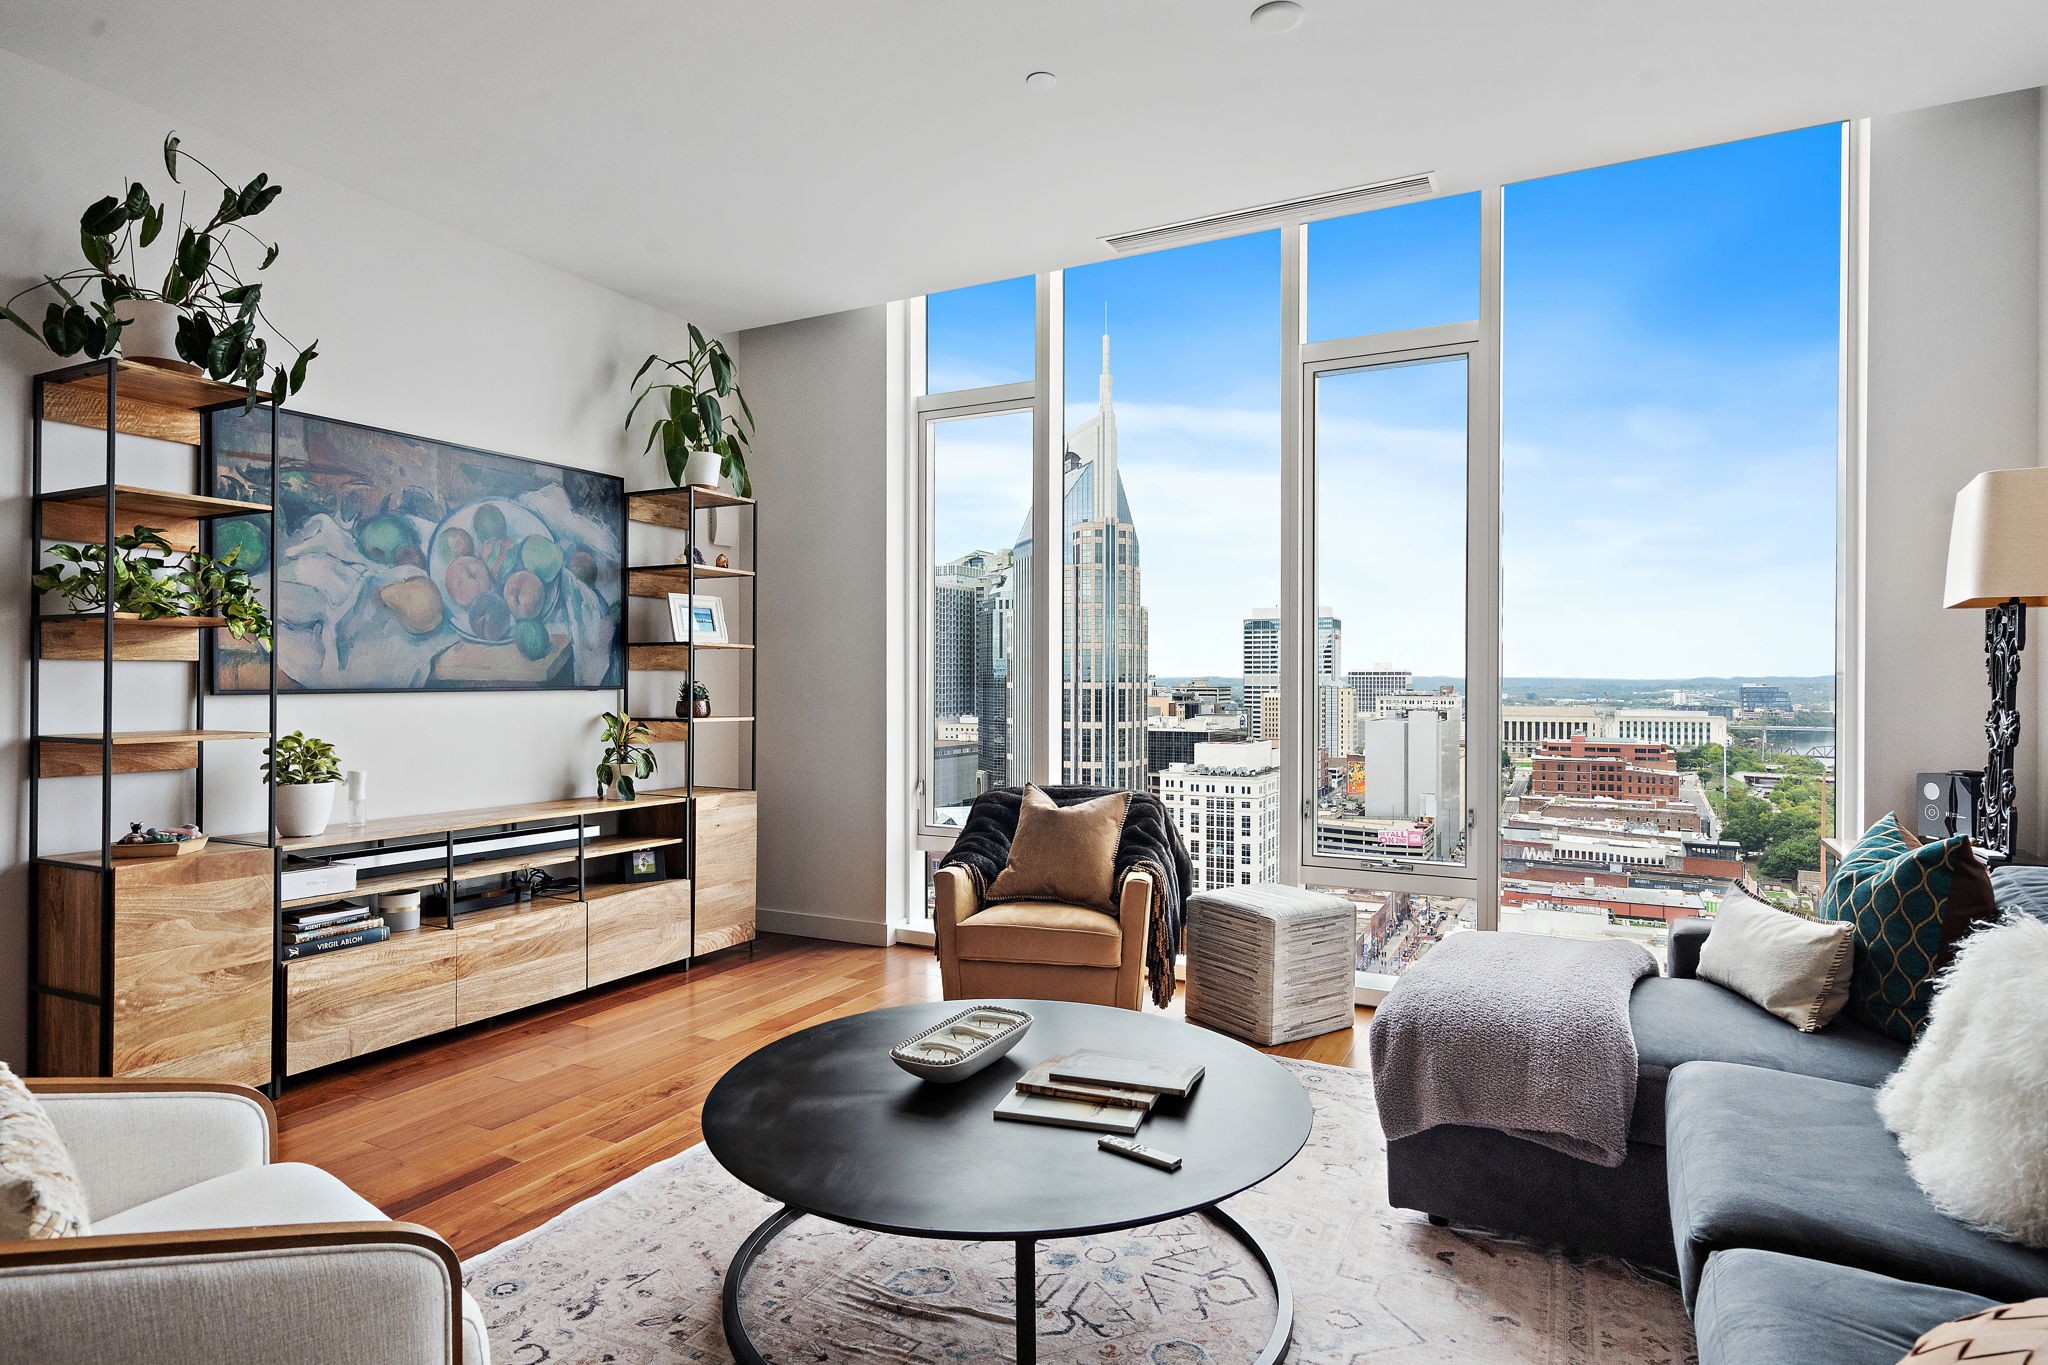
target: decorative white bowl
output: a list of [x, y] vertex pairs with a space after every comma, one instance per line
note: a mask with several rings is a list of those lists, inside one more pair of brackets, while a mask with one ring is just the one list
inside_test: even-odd
[[897, 1045], [890, 1053], [891, 1059], [904, 1070], [924, 1080], [942, 1084], [960, 1081], [979, 1072], [1009, 1052], [1031, 1027], [1032, 1016], [1024, 1012], [996, 1006], [981, 1006], [968, 1009]]

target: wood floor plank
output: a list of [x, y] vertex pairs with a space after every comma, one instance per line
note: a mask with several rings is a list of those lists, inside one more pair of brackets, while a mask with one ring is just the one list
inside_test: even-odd
[[[279, 1105], [281, 1158], [324, 1166], [389, 1213], [436, 1228], [466, 1258], [530, 1230], [563, 1209], [701, 1141], [701, 1105], [720, 1076], [744, 1056], [793, 1031], [860, 1011], [941, 998], [938, 966], [928, 948], [882, 949], [766, 935], [748, 949], [732, 949], [687, 970], [665, 970], [306, 1075], [289, 1083]], [[1354, 1028], [1267, 1050], [1336, 1065], [1363, 1065], [1369, 1011], [1359, 1010]]]

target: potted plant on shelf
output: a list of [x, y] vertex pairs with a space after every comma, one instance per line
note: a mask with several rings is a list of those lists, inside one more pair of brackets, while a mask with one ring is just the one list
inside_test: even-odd
[[334, 795], [343, 775], [333, 745], [295, 730], [267, 748], [268, 759], [261, 768], [276, 790], [276, 823], [280, 834], [286, 837], [305, 837], [323, 834], [331, 816]]
[[117, 537], [110, 565], [103, 544], [56, 544], [48, 552], [57, 561], [34, 574], [31, 581], [38, 594], [57, 594], [79, 615], [105, 610], [110, 595], [116, 618], [155, 620], [171, 618], [203, 618], [219, 621], [238, 639], [253, 639], [265, 649], [271, 648], [271, 623], [250, 574], [237, 566], [239, 548], [217, 559], [198, 551], [180, 551], [171, 546], [159, 529], [136, 525], [131, 533]]
[[678, 691], [675, 714], [679, 718], [708, 718], [711, 713], [710, 691], [707, 685], [699, 682], [681, 684]]
[[607, 712], [602, 715], [602, 732], [603, 753], [595, 771], [600, 785], [600, 796], [606, 799], [634, 800], [636, 794], [635, 783], [650, 776], [656, 769], [656, 759], [650, 744], [652, 733], [648, 727], [624, 713]]
[[[642, 402], [655, 393], [663, 395], [657, 402], [662, 411], [650, 428], [645, 450], [660, 445], [669, 477], [676, 488], [691, 485], [716, 488], [721, 476], [729, 479], [736, 495], [752, 497], [746, 458], [754, 418], [736, 382], [731, 357], [719, 339], [708, 339], [693, 323], [688, 329], [692, 347], [687, 358], [679, 362], [651, 354], [632, 378], [635, 386], [657, 365], [678, 378], [659, 373], [637, 393], [624, 424], [628, 430]], [[738, 404], [739, 413], [728, 411], [728, 401]]]
[[[278, 258], [279, 246], [258, 236], [247, 224], [273, 203], [282, 190], [263, 173], [239, 188], [181, 148], [174, 133], [163, 144], [165, 167], [175, 184], [182, 160], [192, 162], [222, 186], [222, 198], [211, 216], [198, 226], [186, 222], [180, 196], [177, 226], [160, 284], [144, 285], [142, 256], [164, 232], [169, 204], [155, 200], [143, 184], [124, 182], [123, 194], [95, 201], [80, 218], [80, 244], [87, 264], [57, 276], [46, 276], [0, 305], [0, 316], [44, 343], [56, 355], [116, 356], [177, 367], [243, 386], [249, 407], [262, 395], [275, 403], [300, 390], [318, 343], [299, 349], [276, 329], [262, 307], [264, 284], [244, 276], [228, 249], [237, 233], [265, 253], [255, 271], [265, 270]], [[27, 295], [43, 290], [54, 292], [38, 328], [12, 306]], [[289, 364], [269, 364], [270, 337], [297, 353]], [[80, 296], [96, 284], [98, 298]]]

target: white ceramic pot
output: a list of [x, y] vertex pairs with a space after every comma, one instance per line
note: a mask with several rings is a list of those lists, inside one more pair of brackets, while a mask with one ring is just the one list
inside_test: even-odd
[[276, 821], [279, 833], [285, 837], [307, 837], [323, 834], [330, 820], [336, 791], [341, 784], [333, 782], [310, 784], [279, 785], [276, 789]]
[[176, 347], [177, 328], [182, 313], [175, 305], [156, 300], [124, 300], [115, 305], [116, 313], [125, 323], [120, 340], [120, 352], [125, 358], [169, 365], [196, 372], [198, 368], [179, 359]]
[[693, 451], [686, 460], [684, 481], [686, 485], [715, 488], [719, 485], [722, 463], [721, 455], [715, 450]]

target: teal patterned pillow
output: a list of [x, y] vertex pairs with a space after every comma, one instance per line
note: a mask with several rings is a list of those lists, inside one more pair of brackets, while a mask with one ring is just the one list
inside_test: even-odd
[[1935, 976], [1947, 964], [1954, 944], [1977, 923], [1997, 916], [1989, 876], [1965, 834], [1926, 844], [1902, 828], [1894, 814], [1888, 814], [1869, 829], [1839, 865], [1819, 903], [1819, 918], [1852, 922], [1857, 946], [1846, 1013], [1864, 1025], [1910, 1044], [1926, 1022]]

